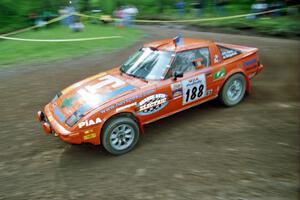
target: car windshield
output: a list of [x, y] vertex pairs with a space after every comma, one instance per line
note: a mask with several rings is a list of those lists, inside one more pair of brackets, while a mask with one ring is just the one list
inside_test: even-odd
[[148, 48], [143, 48], [137, 52], [132, 56], [122, 65], [120, 69], [121, 71], [122, 72], [135, 77], [147, 80], [162, 80], [164, 77], [166, 70], [167, 70], [171, 60], [171, 56], [172, 54], [171, 52], [155, 50]]

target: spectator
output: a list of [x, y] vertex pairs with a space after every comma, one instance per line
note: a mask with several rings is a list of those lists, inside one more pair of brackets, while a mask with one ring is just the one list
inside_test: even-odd
[[270, 4], [269, 9], [272, 10], [276, 10], [270, 14], [272, 14], [272, 16], [280, 16], [284, 14], [285, 14], [283, 10], [279, 10], [277, 9], [281, 9], [285, 7], [286, 6], [285, 2], [281, 1], [276, 1], [278, 2], [274, 2]]
[[202, 14], [203, 4], [203, 0], [198, 0], [193, 4], [192, 4], [194, 8], [195, 9], [198, 16], [201, 16]]
[[35, 23], [35, 25], [39, 28], [45, 27], [47, 24], [47, 22], [42, 19], [37, 19]]
[[179, 16], [182, 17], [183, 17], [184, 13], [185, 3], [184, 1], [178, 0], [176, 4], [175, 5], [176, 8]]
[[[263, 12], [268, 10], [269, 6], [264, 0], [256, 0], [256, 1], [253, 5], [252, 3], [251, 9], [252, 13], [256, 13]], [[250, 19], [254, 19], [258, 17], [260, 15], [253, 15], [246, 18]]]
[[218, 16], [223, 16], [224, 14], [224, 7], [226, 2], [224, 1], [226, 0], [215, 0], [215, 5], [216, 11]]
[[138, 11], [136, 7], [132, 6], [126, 6], [122, 11], [122, 12], [124, 23], [125, 26], [130, 27], [133, 25], [133, 21], [138, 13]]
[[74, 23], [69, 26], [73, 31], [74, 32], [80, 32], [84, 29], [84, 25], [80, 22], [80, 18], [78, 17], [75, 21]]
[[[75, 12], [75, 8], [72, 6], [68, 6], [64, 7], [65, 8], [59, 10], [60, 17], [61, 16], [69, 15]], [[66, 26], [69, 26], [74, 23], [74, 16], [70, 16], [68, 17], [63, 19], [61, 23]]]
[[38, 17], [36, 13], [33, 12], [29, 14], [28, 17], [29, 21], [31, 25], [36, 25], [36, 20], [37, 22]]
[[[298, 11], [298, 7], [289, 7], [287, 11], [289, 15], [297, 15]], [[299, 4], [298, 0], [285, 0], [286, 5], [289, 6], [293, 6]]]
[[[67, 12], [65, 8], [61, 7], [60, 8], [58, 12], [60, 16], [63, 16], [67, 14]], [[67, 25], [67, 21], [65, 17], [64, 19], [60, 20], [60, 23], [63, 25]]]
[[122, 11], [121, 7], [118, 7], [114, 12], [114, 16], [117, 20], [116, 19], [115, 24], [116, 26], [121, 28], [124, 27], [123, 20], [123, 9]]

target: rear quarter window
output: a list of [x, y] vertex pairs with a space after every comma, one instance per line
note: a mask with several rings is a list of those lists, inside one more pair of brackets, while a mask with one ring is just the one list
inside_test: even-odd
[[223, 60], [225, 60], [236, 56], [240, 54], [241, 52], [238, 50], [233, 49], [226, 47], [218, 45], [217, 46], [222, 56]]

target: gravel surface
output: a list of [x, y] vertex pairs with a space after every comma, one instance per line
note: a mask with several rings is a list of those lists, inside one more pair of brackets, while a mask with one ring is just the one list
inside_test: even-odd
[[[54, 63], [15, 67], [0, 70], [0, 199], [103, 199], [107, 200], [114, 199], [128, 200], [145, 199], [180, 200], [184, 199], [217, 200], [266, 200], [299, 199], [299, 113], [300, 107], [299, 68], [300, 42], [282, 39], [197, 32], [184, 30], [141, 26], [149, 35], [141, 41], [125, 50], [108, 55], [100, 55]], [[43, 107], [59, 91], [72, 83], [120, 64], [144, 42], [169, 37], [173, 37], [178, 34], [187, 37], [201, 38], [230, 43], [256, 47], [260, 48], [260, 58], [265, 67], [264, 71], [252, 81], [252, 93], [238, 106], [231, 108], [225, 108], [216, 101], [209, 102], [145, 126], [145, 133], [136, 149], [123, 156], [111, 156], [100, 147], [89, 145], [69, 145], [51, 136], [46, 136], [36, 118], [36, 111]]]

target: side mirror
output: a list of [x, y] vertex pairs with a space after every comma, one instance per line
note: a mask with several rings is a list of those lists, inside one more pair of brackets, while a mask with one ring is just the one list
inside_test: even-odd
[[178, 79], [176, 78], [182, 78], [183, 76], [183, 72], [177, 71], [175, 71], [173, 75], [175, 81], [176, 80]]

